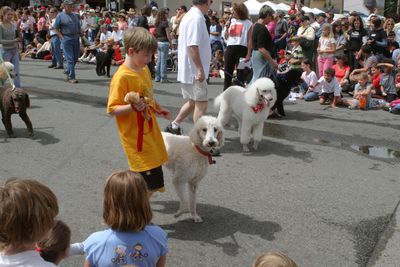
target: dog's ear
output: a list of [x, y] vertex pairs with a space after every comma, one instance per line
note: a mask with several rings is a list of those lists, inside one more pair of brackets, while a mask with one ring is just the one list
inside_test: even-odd
[[25, 106], [26, 108], [30, 108], [30, 99], [28, 94], [26, 92], [25, 95]]
[[218, 130], [217, 139], [219, 143], [219, 147], [222, 147], [224, 144], [224, 131], [222, 127], [220, 126], [218, 126], [219, 132]]
[[258, 91], [257, 87], [258, 83], [257, 80], [249, 86], [246, 90], [244, 94], [244, 99], [247, 105], [250, 106], [254, 106], [257, 104], [258, 100]]

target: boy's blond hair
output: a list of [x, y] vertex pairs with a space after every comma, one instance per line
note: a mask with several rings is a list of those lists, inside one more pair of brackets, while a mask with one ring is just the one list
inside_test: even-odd
[[290, 258], [286, 255], [281, 252], [267, 252], [256, 259], [253, 264], [253, 267], [297, 267], [297, 264]]
[[152, 221], [152, 212], [149, 201], [148, 194], [147, 185], [143, 177], [138, 173], [129, 170], [127, 171], [116, 172], [107, 178], [106, 184], [104, 190], [103, 219], [108, 226], [114, 230], [121, 231], [141, 231]]
[[130, 28], [125, 30], [124, 35], [124, 48], [127, 53], [129, 48], [132, 48], [137, 52], [144, 50], [144, 51], [154, 53], [157, 49], [157, 41], [155, 37], [147, 30], [141, 27], [133, 27], [135, 28]]
[[59, 210], [56, 197], [52, 191], [46, 186], [34, 180], [26, 180], [15, 178], [7, 181], [4, 186], [0, 187], [0, 250], [10, 248], [17, 249], [21, 248], [28, 243], [37, 242], [44, 237], [47, 232], [54, 226], [54, 219], [57, 215]]

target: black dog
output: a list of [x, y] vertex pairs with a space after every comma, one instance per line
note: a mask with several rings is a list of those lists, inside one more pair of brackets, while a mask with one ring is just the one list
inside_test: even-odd
[[304, 81], [301, 79], [302, 71], [299, 69], [292, 69], [287, 72], [288, 73], [282, 74], [278, 74], [275, 82], [277, 94], [277, 100], [275, 104], [271, 109], [278, 117], [285, 116], [284, 108], [283, 103], [284, 99], [289, 95], [291, 88], [292, 88], [299, 85]]
[[96, 54], [96, 72], [98, 76], [105, 75], [106, 75], [106, 66], [107, 68], [107, 77], [110, 77], [110, 68], [113, 56], [114, 56], [114, 50], [111, 45], [110, 47], [109, 45], [106, 52], [103, 52], [101, 51]]
[[32, 124], [27, 114], [26, 110], [30, 105], [30, 100], [28, 94], [24, 90], [19, 88], [15, 89], [8, 87], [0, 87], [0, 108], [2, 115], [2, 121], [9, 137], [13, 138], [16, 137], [14, 133], [12, 128], [11, 117], [12, 114], [17, 113], [25, 123], [28, 130], [29, 136], [33, 136], [33, 129]]

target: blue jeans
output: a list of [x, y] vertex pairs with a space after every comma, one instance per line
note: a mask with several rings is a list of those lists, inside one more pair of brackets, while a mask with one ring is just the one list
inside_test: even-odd
[[21, 87], [20, 77], [19, 60], [19, 56], [18, 49], [16, 48], [3, 48], [3, 60], [11, 62], [14, 66], [14, 85], [19, 88]]
[[319, 94], [316, 92], [311, 91], [307, 93], [304, 96], [304, 100], [307, 101], [313, 101], [319, 99]]
[[66, 72], [68, 80], [75, 79], [75, 66], [78, 59], [79, 58], [80, 48], [79, 38], [72, 38], [70, 39], [66, 37], [60, 41], [62, 42], [62, 47], [67, 64]]
[[156, 81], [162, 80], [166, 80], [167, 78], [167, 62], [169, 50], [169, 42], [158, 42], [157, 50], [158, 52], [158, 57], [156, 69], [155, 78]]
[[63, 60], [61, 50], [61, 42], [58, 36], [53, 36], [51, 39], [51, 45], [52, 61], [52, 65], [59, 66], [63, 66]]

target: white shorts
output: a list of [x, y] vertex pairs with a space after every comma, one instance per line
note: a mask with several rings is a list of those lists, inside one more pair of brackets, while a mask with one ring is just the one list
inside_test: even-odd
[[207, 84], [205, 79], [203, 82], [201, 82], [195, 81], [194, 84], [186, 84], [182, 83], [181, 86], [182, 94], [184, 99], [190, 99], [196, 101], [208, 101], [207, 92]]

